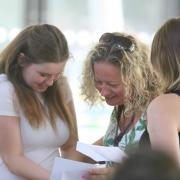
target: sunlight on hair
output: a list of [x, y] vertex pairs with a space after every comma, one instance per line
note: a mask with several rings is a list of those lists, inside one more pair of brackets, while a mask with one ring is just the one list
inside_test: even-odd
[[4, 43], [7, 39], [7, 30], [5, 28], [1, 27], [0, 28], [0, 43]]
[[20, 32], [20, 29], [16, 27], [12, 28], [9, 32], [9, 34], [8, 39], [11, 40]]

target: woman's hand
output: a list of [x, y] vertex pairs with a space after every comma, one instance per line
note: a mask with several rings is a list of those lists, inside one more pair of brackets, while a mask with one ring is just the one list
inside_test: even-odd
[[99, 168], [91, 169], [88, 173], [87, 177], [83, 178], [85, 179], [92, 180], [103, 180], [107, 179], [107, 177], [112, 175], [113, 173], [115, 168], [113, 167], [107, 167], [105, 168]]

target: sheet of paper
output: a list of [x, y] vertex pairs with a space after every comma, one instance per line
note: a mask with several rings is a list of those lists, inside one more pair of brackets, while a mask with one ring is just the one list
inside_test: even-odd
[[88, 170], [95, 168], [97, 167], [93, 164], [86, 163], [70, 160], [58, 157], [56, 157], [54, 162], [53, 169], [51, 175], [51, 180], [84, 180], [83, 177], [84, 176], [86, 175]]
[[126, 154], [118, 147], [110, 147], [102, 146], [87, 144], [79, 142], [77, 142], [76, 150], [86, 155], [96, 161], [110, 161], [118, 163], [121, 162], [124, 157], [126, 157]]

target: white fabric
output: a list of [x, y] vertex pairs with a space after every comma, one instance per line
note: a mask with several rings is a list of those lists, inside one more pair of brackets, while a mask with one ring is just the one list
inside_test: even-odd
[[[52, 168], [54, 160], [56, 156], [59, 156], [59, 150], [58, 148], [65, 144], [68, 139], [69, 135], [69, 131], [68, 127], [66, 123], [60, 119], [57, 120], [57, 132], [54, 132], [52, 128], [48, 122], [43, 126], [37, 129], [31, 127], [28, 122], [25, 116], [24, 116], [15, 99], [15, 94], [13, 86], [4, 74], [1, 74], [0, 77], [0, 115], [15, 116], [20, 118], [20, 123], [22, 143], [24, 151], [25, 156], [26, 156], [33, 161], [42, 166], [50, 170]], [[22, 179], [18, 177], [13, 175], [7, 168], [1, 159], [0, 160], [0, 180], [13, 180]], [[71, 99], [68, 96], [69, 100]]]

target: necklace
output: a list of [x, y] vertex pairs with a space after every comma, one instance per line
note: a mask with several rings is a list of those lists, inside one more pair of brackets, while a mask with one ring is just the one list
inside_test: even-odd
[[[119, 143], [125, 134], [133, 123], [135, 118], [135, 113], [133, 113], [128, 124], [121, 130], [119, 134], [115, 137], [114, 142], [114, 146], [118, 146]], [[119, 128], [119, 116], [120, 118], [122, 114], [124, 109], [124, 106], [120, 106], [118, 107], [117, 118], [117, 132]]]

